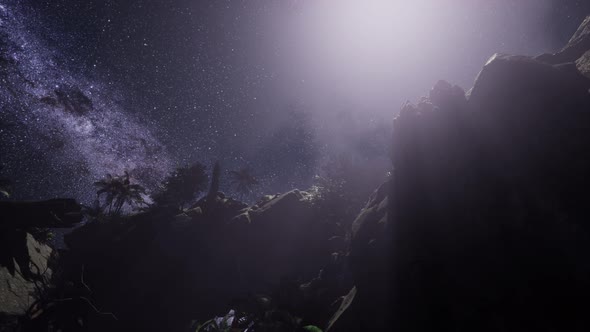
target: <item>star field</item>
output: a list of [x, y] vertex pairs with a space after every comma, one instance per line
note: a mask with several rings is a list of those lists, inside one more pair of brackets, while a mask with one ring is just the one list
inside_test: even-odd
[[[320, 31], [301, 29], [309, 25], [302, 13], [314, 7], [307, 1], [230, 0], [208, 1], [178, 0], [173, 1], [63, 0], [0, 0], [0, 154], [1, 174], [15, 181], [15, 198], [32, 199], [72, 196], [87, 202], [93, 199], [93, 182], [107, 173], [130, 171], [135, 180], [152, 189], [172, 168], [198, 161], [209, 167], [219, 159], [225, 171], [250, 166], [261, 183], [256, 194], [270, 193], [308, 186], [326, 155], [348, 152], [364, 163], [380, 162], [386, 164], [390, 122], [398, 107], [406, 99], [417, 98], [439, 79], [446, 79], [468, 88], [487, 56], [496, 51], [538, 53], [559, 48], [590, 9], [590, 2], [579, 0], [551, 0], [529, 1], [531, 8], [545, 7], [525, 18], [526, 5], [505, 0], [486, 2], [485, 10], [478, 10], [472, 1], [452, 0], [444, 14], [450, 22], [461, 20], [472, 28], [463, 30], [441, 29], [468, 43], [451, 45], [454, 51], [443, 56], [435, 46], [445, 44], [444, 35], [428, 36], [432, 42], [420, 41], [429, 47], [426, 52], [408, 54], [410, 72], [397, 73], [385, 63], [381, 75], [391, 75], [383, 82], [394, 82], [374, 87], [361, 81], [341, 82], [338, 77], [355, 77], [361, 65], [346, 62], [331, 67], [343, 58], [356, 61], [346, 49], [323, 60], [311, 52], [310, 66], [300, 60], [300, 51], [315, 51], [307, 43], [297, 44], [284, 32], [290, 28], [321, 37]], [[349, 35], [333, 30], [334, 35], [346, 41]], [[383, 34], [374, 45], [395, 37]], [[330, 17], [327, 13], [320, 13], [320, 26], [324, 26], [323, 17]], [[323, 70], [335, 67], [334, 78]], [[222, 184], [222, 190], [230, 191], [229, 184]], [[472, 45], [477, 40], [487, 47]]]
[[92, 182], [108, 173], [120, 174], [125, 170], [132, 171], [139, 181], [151, 187], [170, 169], [171, 161], [162, 145], [152, 134], [148, 128], [149, 124], [123, 109], [120, 96], [108, 85], [94, 81], [68, 70], [68, 59], [58, 52], [53, 51], [31, 33], [26, 23], [20, 20], [22, 7], [6, 7], [1, 8], [0, 37], [3, 47], [0, 57], [3, 68], [0, 80], [4, 88], [1, 92], [0, 135], [1, 161], [4, 166], [3, 173], [14, 181], [15, 196], [26, 198], [47, 198], [57, 196], [73, 196], [87, 202], [92, 199]]
[[192, 1], [165, 2], [115, 1], [51, 1], [38, 6], [40, 12], [57, 18], [52, 26], [57, 35], [48, 37], [65, 53], [71, 54], [82, 67], [89, 68], [106, 84], [125, 91], [125, 108], [131, 113], [154, 124], [153, 129], [178, 166], [197, 161], [210, 165], [219, 159], [226, 170], [249, 166], [254, 166], [260, 179], [274, 190], [284, 190], [292, 187], [284, 183], [309, 182], [315, 166], [313, 159], [294, 164], [287, 160], [277, 163], [284, 168], [297, 164], [297, 169], [285, 173], [302, 175], [291, 179], [277, 179], [284, 169], [267, 168], [267, 164], [277, 164], [274, 157], [263, 152], [279, 132], [291, 101], [274, 96], [269, 88], [273, 84], [274, 74], [258, 56], [258, 49], [267, 32], [265, 21], [272, 8], [263, 2], [229, 1], [196, 3]]

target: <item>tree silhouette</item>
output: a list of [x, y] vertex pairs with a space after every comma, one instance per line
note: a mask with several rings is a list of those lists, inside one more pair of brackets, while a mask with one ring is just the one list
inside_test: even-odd
[[123, 176], [112, 176], [111, 174], [107, 174], [105, 178], [93, 183], [97, 188], [97, 198], [100, 199], [104, 194], [104, 207], [109, 215], [114, 216], [120, 215], [122, 209], [125, 204], [134, 205], [140, 205], [145, 204], [143, 197], [145, 194], [145, 189], [141, 186], [137, 184], [131, 184], [129, 174], [126, 170]]
[[104, 208], [101, 204], [99, 198], [95, 199], [92, 205], [82, 205], [82, 213], [87, 217], [89, 221], [99, 221], [104, 220], [105, 216], [106, 217], [105, 213]]
[[221, 170], [219, 161], [217, 161], [214, 166], [213, 169], [212, 174], [212, 178], [208, 193], [207, 198], [211, 201], [215, 196], [219, 190], [220, 180], [220, 176]]
[[231, 171], [232, 179], [231, 183], [235, 188], [240, 195], [242, 199], [243, 198], [251, 193], [254, 186], [255, 186], [259, 183], [255, 177], [251, 173], [249, 168], [243, 168], [238, 171]]
[[196, 198], [196, 196], [206, 188], [207, 176], [205, 172], [205, 166], [199, 163], [196, 163], [188, 167], [178, 168], [169, 175], [163, 182], [163, 190], [152, 197], [156, 205], [163, 206], [168, 206], [175, 205], [181, 210], [185, 204]]

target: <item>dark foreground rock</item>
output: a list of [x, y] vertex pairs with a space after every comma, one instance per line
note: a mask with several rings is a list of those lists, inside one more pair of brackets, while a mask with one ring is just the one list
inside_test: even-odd
[[76, 267], [84, 266], [86, 283], [93, 292], [96, 304], [115, 313], [119, 319], [117, 327], [121, 330], [139, 329], [146, 331], [184, 331], [192, 320], [204, 321], [233, 309], [243, 300], [257, 294], [267, 294], [281, 286], [281, 293], [292, 292], [290, 296], [278, 296], [279, 301], [288, 301], [282, 305], [291, 308], [292, 313], [311, 321], [327, 322], [332, 312], [331, 303], [341, 295], [345, 295], [351, 284], [337, 278], [342, 272], [338, 271], [344, 247], [336, 245], [336, 238], [345, 234], [338, 226], [324, 222], [314, 205], [312, 194], [296, 190], [284, 194], [268, 196], [250, 208], [219, 193], [215, 197], [209, 196], [181, 214], [173, 215], [157, 210], [137, 215], [120, 222], [92, 223], [76, 230], [65, 238], [69, 248], [66, 258], [75, 275]]
[[350, 256], [357, 286], [353, 301], [333, 326], [338, 331], [372, 330], [425, 331], [581, 331], [589, 329], [590, 265], [587, 255], [590, 250], [590, 225], [587, 221], [590, 198], [587, 188], [590, 184], [590, 82], [572, 62], [589, 50], [586, 20], [566, 50], [551, 59], [567, 58], [566, 64], [552, 64], [546, 58], [494, 55], [483, 68], [467, 98], [447, 82], [439, 82], [427, 97], [417, 105], [405, 105], [394, 122], [393, 149], [393, 173], [387, 190], [380, 188], [355, 223]]
[[20, 228], [42, 227], [53, 228], [69, 228], [81, 222], [83, 217], [81, 211], [81, 206], [73, 199], [52, 199], [43, 201], [0, 201], [0, 216], [2, 216], [2, 221], [0, 224], [0, 230], [4, 230]]
[[369, 199], [366, 205], [352, 224], [350, 251], [348, 256], [350, 269], [355, 285], [340, 303], [339, 309], [335, 312], [328, 326], [328, 331], [370, 331], [389, 330], [390, 324], [387, 318], [391, 315], [390, 283], [391, 279], [391, 249], [392, 243], [390, 215], [390, 205], [392, 182], [386, 182], [377, 189]]
[[19, 331], [24, 327], [21, 323], [29, 318], [32, 313], [36, 311], [35, 304], [40, 303], [47, 289], [53, 282], [58, 256], [55, 251], [50, 245], [35, 238], [34, 234], [41, 234], [40, 229], [47, 227], [71, 227], [81, 221], [80, 207], [73, 199], [53, 199], [55, 200], [22, 202], [16, 201], [0, 201], [0, 331]]

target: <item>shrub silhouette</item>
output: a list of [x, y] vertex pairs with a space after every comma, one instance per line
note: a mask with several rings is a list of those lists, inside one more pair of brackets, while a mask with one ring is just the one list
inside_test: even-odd
[[159, 206], [175, 206], [181, 209], [188, 203], [195, 199], [198, 194], [205, 190], [207, 181], [207, 176], [205, 172], [205, 166], [199, 163], [196, 163], [188, 167], [178, 168], [169, 175], [162, 183], [163, 190], [153, 196], [154, 203]]
[[216, 161], [213, 168], [212, 174], [212, 178], [209, 189], [207, 197], [209, 201], [212, 201], [216, 195], [219, 191], [220, 179], [221, 167], [219, 161]]
[[232, 179], [231, 183], [235, 188], [240, 195], [242, 199], [251, 193], [253, 188], [259, 183], [257, 179], [252, 175], [249, 168], [243, 168], [238, 171], [231, 171]]
[[126, 170], [123, 176], [112, 176], [111, 174], [107, 174], [104, 179], [102, 179], [94, 183], [97, 188], [97, 200], [104, 196], [103, 203], [103, 207], [110, 216], [117, 216], [121, 214], [122, 209], [125, 204], [132, 206], [138, 206], [146, 203], [142, 197], [146, 194], [144, 188], [137, 184], [131, 184], [129, 173]]

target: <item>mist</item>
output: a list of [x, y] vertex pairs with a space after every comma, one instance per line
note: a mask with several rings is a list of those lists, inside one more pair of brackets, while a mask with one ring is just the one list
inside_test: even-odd
[[[275, 61], [272, 68], [280, 79], [281, 95], [288, 95], [317, 103], [322, 110], [337, 109], [347, 105], [363, 113], [389, 114], [407, 99], [416, 99], [425, 94], [437, 80], [446, 79], [468, 90], [482, 65], [493, 53], [536, 55], [555, 50], [545, 33], [546, 19], [552, 11], [555, 1], [546, 0], [536, 1], [395, 1], [377, 0], [361, 1], [344, 0], [335, 5], [333, 1], [298, 1], [281, 16], [275, 17], [274, 34], [268, 43], [274, 49]], [[270, 48], [261, 52], [272, 52]]]
[[[359, 161], [362, 167], [371, 167], [383, 175], [388, 170], [389, 160], [386, 149], [377, 149], [388, 144], [392, 120], [402, 104], [409, 100], [416, 102], [439, 80], [444, 79], [468, 91], [482, 66], [493, 53], [535, 55], [556, 51], [555, 37], [548, 33], [548, 17], [555, 18], [556, 1], [547, 0], [537, 1], [394, 1], [380, 0], [360, 1], [346, 0], [342, 1], [293, 1], [289, 5], [273, 7], [274, 12], [268, 19], [262, 48], [257, 48], [251, 57], [265, 64], [265, 70], [273, 73], [273, 83], [268, 94], [284, 100], [305, 101], [305, 109], [311, 116], [317, 142], [323, 152], [316, 161], [319, 168], [332, 156], [344, 154]], [[272, 121], [264, 127], [273, 130]], [[278, 107], [275, 112], [282, 113]]]
[[[308, 187], [329, 160], [345, 155], [363, 165], [378, 169], [380, 175], [386, 174], [390, 164], [387, 149], [393, 118], [406, 100], [417, 101], [441, 78], [469, 90], [480, 68], [493, 53], [534, 55], [558, 50], [571, 35], [583, 17], [583, 10], [571, 9], [584, 6], [573, 0], [567, 2], [551, 0], [501, 1], [392, 1], [380, 0], [358, 1], [255, 1], [224, 3], [210, 3], [179, 0], [171, 4], [88, 1], [83, 3], [61, 0], [50, 4], [32, 2], [26, 22], [27, 30], [50, 45], [56, 61], [66, 63], [75, 74], [116, 91], [124, 111], [141, 119], [170, 156], [172, 165], [181, 166], [198, 161], [210, 165], [219, 159], [226, 171], [249, 166], [263, 183], [256, 194]], [[278, 163], [268, 151], [277, 151], [277, 138], [286, 126], [299, 126], [303, 135], [290, 139], [296, 143], [283, 145], [283, 149], [304, 150], [295, 162], [287, 156]], [[304, 123], [294, 123], [289, 120], [293, 110], [306, 114]], [[63, 194], [74, 192], [65, 188]]]

